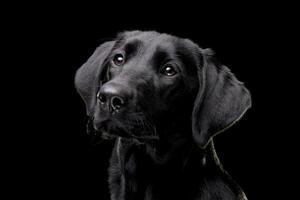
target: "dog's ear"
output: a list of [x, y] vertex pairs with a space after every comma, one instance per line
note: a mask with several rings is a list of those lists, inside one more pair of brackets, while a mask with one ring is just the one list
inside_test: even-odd
[[245, 88], [244, 84], [237, 80], [227, 67], [216, 62], [213, 53], [210, 49], [205, 49], [201, 51], [202, 62], [200, 67], [198, 67], [199, 89], [195, 102], [193, 110], [192, 123], [193, 136], [195, 141], [201, 148], [205, 148], [213, 136], [223, 131], [232, 125], [240, 119], [248, 108], [251, 106], [251, 97], [249, 91]]
[[93, 54], [77, 71], [75, 77], [75, 86], [78, 92], [84, 101], [86, 106], [87, 116], [93, 116], [94, 108], [96, 104], [96, 97], [97, 91], [101, 85], [101, 81], [103, 81], [105, 70], [104, 62], [108, 55], [111, 51], [114, 45], [114, 41], [106, 42], [98, 47]]

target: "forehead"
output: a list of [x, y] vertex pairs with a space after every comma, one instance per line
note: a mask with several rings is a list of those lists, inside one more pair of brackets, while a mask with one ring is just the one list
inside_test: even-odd
[[157, 33], [158, 32], [126, 32], [118, 36], [116, 46], [120, 48], [123, 48], [130, 51], [137, 50], [141, 53], [147, 51], [148, 54], [152, 54], [155, 52], [160, 51], [164, 51], [170, 53], [175, 53], [178, 44], [180, 39], [176, 37], [170, 35]]

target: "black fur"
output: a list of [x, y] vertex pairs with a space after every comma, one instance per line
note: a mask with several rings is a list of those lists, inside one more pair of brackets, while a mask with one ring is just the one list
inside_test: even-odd
[[[86, 104], [87, 114], [90, 118], [88, 126], [89, 132], [100, 134], [105, 138], [115, 138], [115, 145], [110, 162], [109, 175], [109, 183], [112, 200], [138, 200], [183, 199], [187, 200], [236, 199], [242, 200], [247, 198], [240, 188], [223, 169], [217, 157], [212, 140], [213, 136], [223, 131], [237, 121], [251, 105], [251, 98], [249, 93], [242, 83], [238, 81], [228, 68], [216, 62], [210, 49], [202, 49], [190, 40], [155, 32], [130, 31], [119, 34], [115, 40], [102, 44], [82, 67], [77, 72], [75, 79], [76, 88]], [[119, 66], [114, 60], [117, 54], [123, 55], [123, 63]], [[175, 74], [168, 75], [163, 71], [169, 65], [175, 70]]]

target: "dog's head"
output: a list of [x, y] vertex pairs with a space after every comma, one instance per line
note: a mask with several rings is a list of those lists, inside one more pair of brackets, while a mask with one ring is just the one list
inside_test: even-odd
[[98, 47], [94, 53], [82, 67], [76, 73], [75, 82], [76, 88], [86, 104], [87, 115], [93, 120], [92, 125], [97, 132], [117, 136], [150, 139], [155, 139], [166, 136], [163, 134], [171, 134], [182, 133], [181, 129], [194, 134], [184, 136], [193, 138], [201, 148], [205, 147], [211, 138], [237, 121], [251, 105], [251, 99], [248, 91], [242, 83], [238, 81], [228, 68], [215, 61], [210, 49], [202, 49], [190, 40], [178, 38], [170, 35], [151, 32], [132, 31], [119, 34], [115, 40], [107, 42]]

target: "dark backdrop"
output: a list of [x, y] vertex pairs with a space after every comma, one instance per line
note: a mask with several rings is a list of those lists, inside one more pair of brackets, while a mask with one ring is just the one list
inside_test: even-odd
[[76, 71], [101, 43], [114, 37], [118, 32], [126, 30], [153, 30], [191, 39], [202, 47], [212, 48], [221, 62], [229, 67], [239, 80], [243, 81], [252, 94], [253, 105], [239, 123], [215, 138], [216, 149], [225, 168], [242, 187], [250, 199], [258, 199], [270, 193], [267, 189], [271, 182], [279, 179], [278, 169], [273, 168], [285, 160], [286, 156], [274, 142], [279, 138], [283, 144], [288, 139], [279, 137], [283, 130], [280, 125], [279, 114], [281, 109], [278, 105], [277, 93], [282, 87], [274, 73], [279, 70], [281, 66], [273, 65], [269, 56], [270, 52], [278, 47], [279, 43], [275, 36], [277, 21], [266, 13], [264, 8], [243, 6], [238, 9], [229, 10], [213, 6], [188, 8], [180, 4], [176, 10], [170, 7], [158, 11], [156, 6], [145, 11], [142, 6], [129, 11], [124, 7], [116, 3], [115, 5], [73, 8], [59, 5], [43, 5], [39, 8], [30, 10], [19, 8], [22, 12], [17, 12], [7, 25], [12, 37], [9, 54], [13, 57], [10, 61], [12, 73], [17, 76], [13, 91], [17, 96], [11, 99], [18, 111], [13, 113], [11, 129], [13, 137], [10, 141], [6, 151], [14, 154], [8, 156], [9, 171], [7, 184], [11, 189], [10, 195], [22, 194], [43, 199], [50, 196], [57, 198], [72, 198], [81, 196], [85, 199], [108, 199], [107, 178], [107, 169], [112, 145], [109, 141], [93, 146], [85, 131], [85, 107], [74, 87], [74, 76]]

